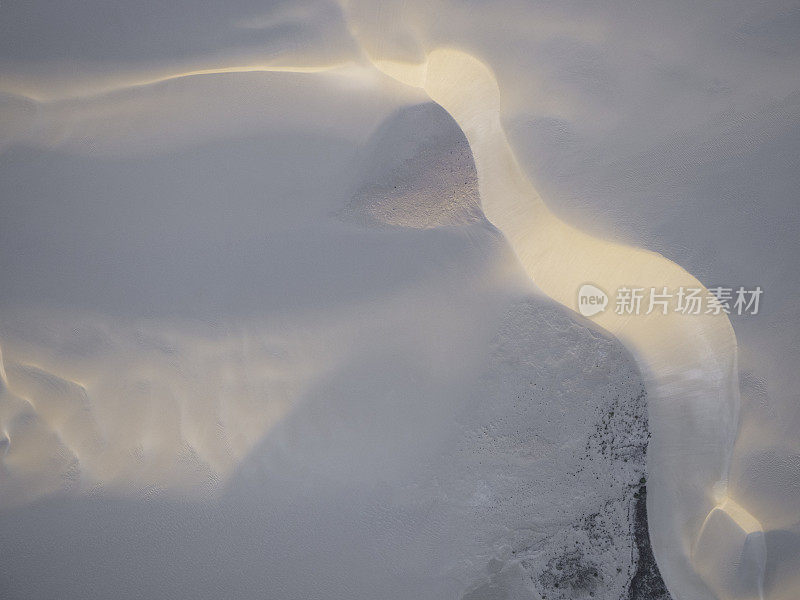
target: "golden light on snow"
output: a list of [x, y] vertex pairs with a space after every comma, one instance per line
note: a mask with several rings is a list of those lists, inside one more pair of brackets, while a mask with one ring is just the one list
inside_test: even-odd
[[[121, 494], [153, 484], [178, 493], [202, 494], [232, 475], [252, 450], [337, 363], [336, 348], [355, 319], [352, 313], [333, 321], [274, 329], [269, 323], [252, 322], [252, 329], [229, 336], [192, 331], [155, 322], [145, 326], [113, 325], [88, 317], [89, 325], [106, 328], [114, 345], [110, 351], [66, 362], [48, 359], [33, 347], [13, 347], [6, 362], [0, 354], [0, 381], [3, 467], [24, 483], [0, 494], [8, 504], [22, 503], [64, 489], [65, 481], [110, 488]], [[542, 294], [574, 310], [577, 290], [588, 283], [608, 293], [621, 288], [696, 288], [708, 294], [701, 282], [680, 266], [656, 253], [594, 237], [564, 222], [549, 210], [519, 163], [504, 130], [501, 89], [489, 64], [457, 47], [433, 48], [418, 63], [367, 53], [365, 62], [291, 66], [248, 63], [96, 77], [51, 88], [36, 80], [11, 82], [4, 91], [25, 96], [40, 112], [34, 134], [55, 144], [72, 137], [73, 130], [92, 133], [83, 138], [113, 139], [115, 144], [128, 143], [129, 131], [112, 129], [119, 115], [168, 115], [181, 110], [158, 99], [124, 95], [137, 89], [216, 75], [258, 73], [327, 77], [350, 89], [380, 88], [388, 95], [401, 92], [428, 98], [450, 113], [466, 137], [475, 162], [483, 214], [505, 237], [529, 280]], [[764, 530], [770, 528], [741, 505], [728, 485], [740, 405], [736, 337], [726, 314], [685, 315], [675, 312], [623, 315], [608, 307], [590, 320], [618, 338], [635, 355], [647, 386], [651, 438], [648, 462], [647, 496], [653, 547], [665, 580], [681, 582], [697, 573], [722, 600], [743, 600], [762, 596], [765, 565]], [[351, 114], [338, 130], [328, 123], [333, 138], [362, 117]], [[74, 107], [91, 100], [99, 103], [81, 111]], [[317, 126], [309, 115], [308, 130]], [[368, 118], [362, 128], [373, 128]], [[219, 359], [234, 356], [234, 363]]]
[[[665, 576], [681, 577], [672, 570], [680, 567], [668, 559], [672, 547], [691, 546], [703, 531], [703, 555], [706, 559], [725, 548], [725, 542], [702, 524], [714, 514], [714, 490], [725, 490], [737, 429], [739, 397], [735, 334], [726, 314], [686, 315], [674, 312], [626, 316], [607, 309], [592, 320], [619, 338], [637, 356], [647, 383], [653, 437], [650, 448], [648, 491], [654, 548]], [[468, 137], [478, 172], [482, 207], [488, 219], [503, 232], [532, 281], [547, 295], [574, 310], [576, 292], [589, 281], [608, 291], [624, 288], [698, 288], [707, 294], [705, 287], [685, 270], [656, 253], [633, 248], [589, 236], [559, 220], [549, 210], [518, 165], [500, 123], [500, 91], [490, 69], [478, 59], [456, 49], [436, 49], [421, 65], [375, 60], [377, 68], [407, 84], [419, 86], [450, 113]], [[692, 435], [706, 440], [710, 448], [704, 457], [686, 451], [669, 421], [685, 410], [703, 415]], [[700, 571], [713, 580], [714, 568]], [[760, 524], [752, 519], [747, 525], [760, 531]], [[760, 582], [764, 570], [751, 574]], [[730, 498], [723, 506], [737, 506]]]

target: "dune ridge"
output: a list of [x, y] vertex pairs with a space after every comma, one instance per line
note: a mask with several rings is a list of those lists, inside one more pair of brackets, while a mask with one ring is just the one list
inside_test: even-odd
[[[687, 316], [674, 313], [624, 316], [607, 309], [594, 320], [621, 340], [641, 362], [647, 385], [653, 437], [648, 454], [650, 527], [654, 551], [666, 583], [676, 598], [714, 597], [695, 574], [700, 570], [704, 581], [721, 598], [760, 597], [765, 566], [764, 551], [757, 550], [744, 583], [720, 576], [720, 571], [735, 570], [739, 554], [722, 546], [733, 543], [744, 553], [745, 540], [718, 537], [703, 525], [712, 515], [736, 503], [728, 496], [728, 476], [738, 425], [739, 398], [736, 337], [726, 314]], [[519, 167], [500, 124], [500, 91], [489, 67], [460, 50], [442, 48], [430, 52], [423, 63], [411, 64], [376, 58], [372, 62], [385, 73], [409, 85], [422, 88], [456, 120], [469, 141], [477, 167], [482, 207], [487, 218], [504, 233], [529, 276], [544, 293], [568, 307], [575, 308], [577, 291], [584, 283], [595, 283], [608, 293], [623, 286], [662, 289], [699, 288], [708, 293], [701, 283], [678, 265], [655, 253], [593, 238], [559, 220], [551, 213]], [[703, 565], [699, 570], [691, 549], [699, 542], [703, 547]], [[754, 516], [750, 515], [751, 531], [762, 530]], [[709, 567], [715, 553], [728, 555]]]

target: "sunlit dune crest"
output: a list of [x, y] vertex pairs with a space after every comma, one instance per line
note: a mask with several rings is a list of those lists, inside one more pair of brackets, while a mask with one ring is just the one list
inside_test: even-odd
[[[631, 317], [609, 310], [597, 316], [596, 321], [623, 341], [641, 361], [650, 394], [650, 410], [653, 437], [648, 458], [651, 526], [655, 551], [667, 581], [686, 581], [686, 559], [670, 549], [691, 544], [706, 514], [713, 510], [712, 490], [726, 483], [736, 431], [739, 406], [735, 335], [726, 315], [698, 315], [697, 320], [673, 313]], [[519, 169], [499, 121], [499, 90], [487, 65], [458, 50], [435, 50], [421, 66], [375, 61], [376, 66], [406, 83], [422, 87], [457, 120], [470, 142], [479, 176], [482, 207], [488, 219], [504, 233], [531, 279], [549, 296], [574, 309], [576, 291], [586, 281], [595, 281], [603, 290], [630, 287], [706, 288], [685, 270], [656, 254], [593, 238], [556, 219]], [[676, 444], [684, 426], [682, 415], [687, 409], [695, 413], [696, 443], [713, 445], [717, 452], [705, 456], [703, 465], [690, 439]], [[706, 556], [716, 546], [706, 545]], [[751, 574], [759, 580], [764, 574]]]

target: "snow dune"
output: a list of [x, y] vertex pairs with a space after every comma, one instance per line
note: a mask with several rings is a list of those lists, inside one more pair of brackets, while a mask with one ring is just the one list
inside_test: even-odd
[[[635, 364], [618, 342], [535, 292], [499, 232], [477, 210], [477, 176], [466, 139], [446, 112], [429, 102], [376, 108], [381, 127], [348, 128], [355, 142], [296, 132], [276, 149], [272, 130], [254, 140], [167, 147], [155, 159], [121, 143], [114, 158], [44, 153], [51, 162], [45, 190], [25, 148], [9, 151], [25, 190], [58, 191], [58, 201], [13, 211], [15, 229], [43, 241], [8, 272], [19, 285], [3, 306], [4, 428], [8, 435], [0, 525], [9, 549], [0, 576], [12, 597], [136, 598], [141, 596], [260, 597], [264, 590], [285, 598], [477, 598], [490, 594], [525, 597], [571, 589], [617, 597], [626, 593], [639, 566], [630, 510], [645, 470], [646, 400]], [[378, 75], [375, 89], [348, 91], [350, 105], [362, 99], [359, 122], [393, 82]], [[610, 443], [607, 422], [621, 441]], [[88, 576], [75, 565], [94, 565]], [[180, 210], [182, 202], [204, 210]], [[106, 201], [110, 181], [115, 202]]]
[[[347, 526], [325, 530], [323, 546], [358, 528], [360, 510], [374, 515], [386, 503], [414, 508], [402, 528], [367, 519], [385, 542], [406, 529], [417, 531], [418, 549], [397, 543], [384, 559], [406, 570], [390, 582], [365, 577], [357, 589], [366, 596], [390, 589], [395, 596], [426, 593], [530, 597], [551, 579], [545, 566], [567, 559], [546, 554], [553, 541], [591, 544], [565, 525], [586, 514], [579, 501], [560, 515], [548, 513], [558, 498], [586, 488], [585, 504], [613, 499], [638, 480], [640, 466], [612, 463], [612, 494], [603, 497], [589, 478], [552, 490], [545, 483], [574, 457], [563, 449], [575, 441], [543, 430], [512, 444], [519, 432], [495, 426], [491, 452], [476, 451], [478, 465], [495, 461], [502, 478], [460, 457], [449, 416], [482, 412], [473, 394], [499, 398], [488, 420], [519, 410], [509, 395], [523, 393], [524, 370], [504, 372], [516, 352], [532, 352], [523, 362], [547, 381], [549, 358], [529, 349], [541, 340], [556, 349], [558, 334], [570, 338], [564, 355], [615, 356], [606, 366], [627, 373], [632, 369], [613, 344], [585, 324], [565, 326], [546, 298], [574, 310], [578, 288], [589, 282], [610, 293], [621, 287], [703, 287], [700, 279], [660, 254], [590, 235], [558, 218], [529, 181], [530, 163], [519, 152], [520, 127], [510, 131], [509, 106], [534, 106], [510, 74], [527, 73], [499, 40], [508, 24], [476, 8], [470, 17], [448, 5], [449, 19], [431, 19], [427, 7], [410, 3], [395, 12], [353, 2], [332, 8], [320, 26], [314, 9], [235, 21], [248, 32], [300, 23], [308, 47], [265, 61], [259, 51], [232, 50], [226, 57], [156, 60], [138, 67], [94, 65], [70, 77], [50, 65], [35, 70], [16, 64], [2, 88], [5, 161], [3, 269], [8, 286], [0, 326], [4, 479], [2, 502], [32, 521], [51, 514], [46, 498], [60, 494], [216, 498], [221, 493], [245, 515], [258, 514], [238, 495], [256, 471], [292, 491], [269, 491], [277, 513], [294, 515], [289, 505], [308, 494], [307, 514], [315, 513], [315, 493], [341, 508], [310, 520], [320, 525], [340, 517]], [[647, 463], [647, 506], [653, 549], [668, 588], [677, 600], [757, 598], [793, 600], [797, 586], [797, 453], [790, 434], [741, 409], [737, 339], [727, 316], [659, 314], [622, 317], [607, 309], [592, 320], [623, 343], [636, 358], [646, 387], [651, 434]], [[603, 39], [609, 23], [550, 15], [542, 21], [526, 20], [521, 7], [506, 7], [545, 41], [573, 35], [584, 45]], [[321, 576], [282, 581], [283, 588], [311, 598], [329, 583], [345, 598], [352, 583], [336, 578], [370, 553], [346, 555], [344, 567], [320, 551]], [[599, 375], [586, 363], [585, 379], [530, 399], [537, 407], [557, 396], [555, 415], [591, 398]], [[423, 111], [399, 118], [420, 140], [428, 127], [432, 142], [414, 145], [391, 120], [430, 99], [454, 118], [466, 141]], [[291, 542], [305, 515], [280, 528], [281, 516], [260, 523], [299, 558], [304, 541]], [[572, 418], [582, 436], [610, 399], [602, 394]], [[480, 530], [481, 511], [503, 497], [503, 517]], [[376, 486], [375, 498], [347, 499], [346, 486]], [[603, 572], [609, 597], [624, 591], [625, 577]], [[591, 565], [626, 560], [592, 545]], [[465, 428], [480, 449], [481, 419], [462, 416]], [[459, 533], [452, 516], [474, 524], [478, 542]], [[623, 528], [625, 512], [614, 503], [606, 527]], [[436, 498], [428, 521], [415, 512], [426, 498]], [[568, 104], [549, 109], [566, 119], [578, 109]], [[465, 549], [451, 565], [439, 557], [453, 548]], [[748, 394], [757, 398], [766, 384], [753, 377]], [[522, 533], [526, 519], [536, 520], [535, 533]], [[38, 501], [46, 504], [28, 514], [20, 507]], [[636, 384], [622, 394], [635, 406]], [[91, 509], [112, 521], [102, 502]], [[488, 565], [480, 582], [474, 564]], [[541, 452], [519, 456], [527, 445]], [[438, 551], [431, 538], [448, 540]], [[424, 464], [422, 476], [408, 465]]]
[[[649, 391], [650, 418], [653, 434], [648, 461], [650, 526], [655, 553], [671, 591], [678, 597], [700, 597], [708, 592], [695, 579], [691, 550], [700, 536], [702, 524], [713, 512], [728, 512], [727, 478], [737, 430], [739, 395], [735, 335], [726, 314], [690, 317], [680, 314], [620, 315], [610, 309], [596, 316], [596, 321], [624, 342], [639, 359]], [[659, 255], [592, 238], [555, 218], [518, 167], [500, 123], [500, 97], [496, 81], [487, 66], [461, 51], [434, 50], [423, 63], [407, 65], [376, 60], [378, 68], [408, 84], [422, 88], [455, 118], [470, 142], [478, 172], [483, 209], [488, 219], [504, 233], [528, 274], [543, 291], [566, 306], [576, 308], [577, 290], [589, 281], [608, 291], [624, 287], [650, 289], [704, 288], [700, 282], [678, 266]], [[764, 566], [763, 538], [757, 561], [741, 582], [728, 580], [723, 584], [718, 570], [736, 570], [746, 545], [755, 543], [750, 536], [714, 541], [710, 528], [703, 528], [701, 558], [707, 565], [716, 551], [727, 556], [705, 574], [722, 597], [748, 597], [761, 591]], [[749, 514], [750, 534], [762, 531], [758, 522]]]

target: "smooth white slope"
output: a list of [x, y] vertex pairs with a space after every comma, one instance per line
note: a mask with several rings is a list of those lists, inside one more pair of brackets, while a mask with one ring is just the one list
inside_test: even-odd
[[[17, 286], [3, 297], [1, 329], [7, 382], [1, 406], [22, 408], [1, 422], [10, 439], [2, 476], [0, 523], [6, 549], [0, 579], [10, 596], [48, 598], [226, 597], [335, 598], [478, 598], [490, 593], [525, 600], [564, 583], [612, 600], [624, 593], [636, 559], [629, 513], [631, 495], [644, 471], [645, 405], [636, 365], [620, 344], [531, 290], [530, 284], [500, 233], [483, 219], [460, 215], [451, 182], [477, 180], [465, 138], [444, 111], [430, 104], [412, 109], [378, 103], [369, 93], [326, 89], [342, 101], [336, 107], [361, 123], [372, 105], [388, 127], [349, 130], [355, 141], [271, 128], [249, 140], [181, 140], [147, 158], [109, 135], [116, 157], [87, 156], [67, 139], [61, 149], [31, 157], [30, 148], [12, 148], [5, 156], [18, 184], [12, 222], [25, 234], [9, 238], [27, 251], [13, 257]], [[635, 453], [610, 458], [597, 451], [600, 422], [613, 410], [630, 412]], [[375, 204], [391, 210], [392, 223], [353, 224], [341, 209], [366, 210]], [[247, 98], [253, 74], [225, 76]], [[412, 211], [422, 204], [437, 220], [417, 222]], [[389, 190], [372, 186], [376, 179], [395, 182]], [[376, 94], [393, 84], [378, 76]], [[136, 92], [136, 106], [152, 89]]]

